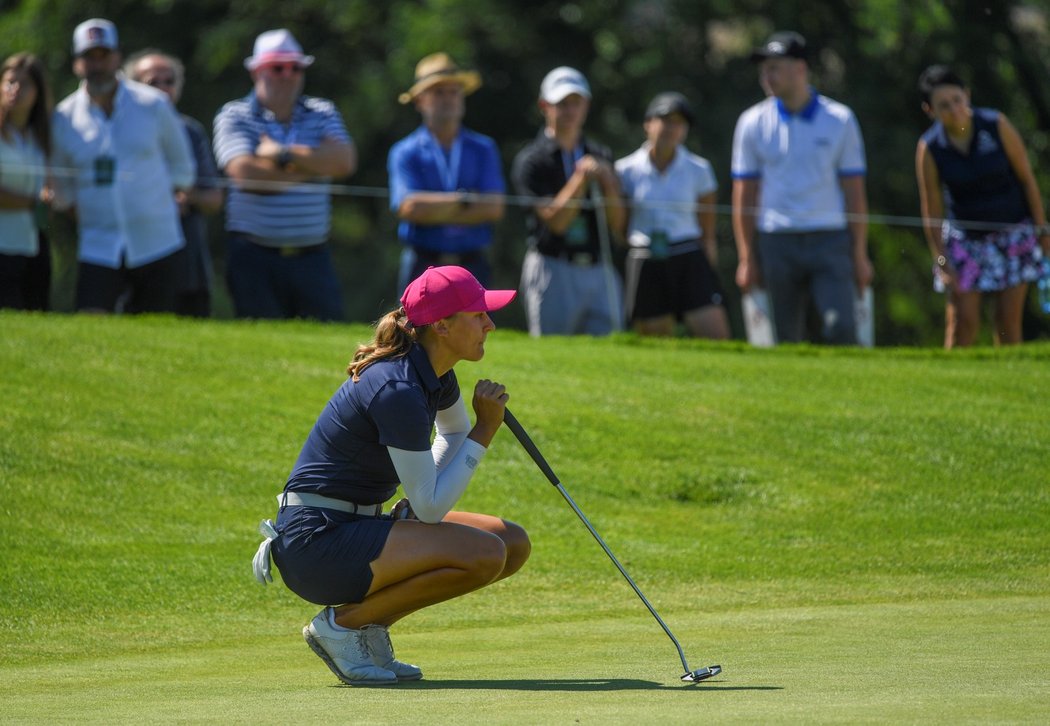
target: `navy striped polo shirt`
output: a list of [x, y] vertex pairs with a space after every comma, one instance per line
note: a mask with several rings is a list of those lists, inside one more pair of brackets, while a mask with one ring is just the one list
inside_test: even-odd
[[[324, 140], [346, 143], [352, 142], [341, 116], [333, 103], [325, 99], [303, 96], [298, 99], [290, 124], [281, 124], [271, 111], [262, 106], [253, 92], [246, 97], [227, 103], [215, 117], [213, 143], [217, 165], [223, 170], [236, 157], [253, 154], [263, 135], [283, 144], [300, 144], [316, 148]], [[316, 178], [313, 184], [303, 184], [276, 194], [255, 194], [233, 186], [228, 193], [226, 211], [226, 229], [251, 235], [261, 243], [275, 246], [294, 245], [307, 246], [325, 241], [329, 233], [331, 204], [330, 193], [323, 185], [329, 178]]]

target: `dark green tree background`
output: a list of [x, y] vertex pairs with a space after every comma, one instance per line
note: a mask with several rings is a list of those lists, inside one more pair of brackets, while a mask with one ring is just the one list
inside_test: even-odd
[[[895, 0], [579, 0], [575, 2], [504, 0], [273, 1], [267, 0], [29, 0], [0, 3], [0, 55], [30, 49], [46, 58], [57, 100], [74, 90], [69, 43], [74, 25], [91, 16], [107, 17], [117, 24], [125, 52], [156, 46], [185, 60], [188, 82], [180, 109], [208, 125], [223, 103], [248, 92], [250, 83], [242, 63], [259, 31], [287, 26], [317, 60], [307, 76], [307, 92], [336, 101], [361, 153], [359, 170], [335, 202], [334, 240], [350, 318], [371, 321], [393, 304], [398, 245], [385, 195], [387, 149], [419, 123], [414, 110], [397, 104], [397, 94], [410, 86], [416, 61], [438, 49], [481, 71], [486, 85], [467, 101], [467, 125], [498, 140], [507, 170], [516, 151], [536, 133], [540, 120], [535, 100], [542, 75], [556, 65], [574, 65], [589, 77], [595, 92], [588, 132], [622, 156], [640, 144], [642, 110], [656, 92], [678, 89], [694, 100], [699, 116], [688, 145], [712, 161], [720, 181], [720, 271], [731, 297], [735, 331], [741, 332], [732, 277], [736, 259], [728, 214], [730, 146], [737, 115], [762, 97], [747, 53], [775, 29], [794, 29], [805, 35], [816, 52], [813, 67], [817, 88], [854, 108], [863, 128], [868, 152], [872, 255], [876, 265], [877, 331], [880, 344], [936, 345], [942, 338], [943, 299], [930, 290], [928, 253], [917, 224], [918, 200], [913, 168], [915, 142], [929, 123], [920, 110], [914, 81], [926, 64], [950, 62], [972, 83], [975, 104], [1003, 109], [1022, 131], [1044, 192], [1050, 188], [1050, 92], [1046, 80], [1050, 66], [1050, 10], [1044, 0], [954, 0], [914, 2]], [[524, 244], [522, 212], [513, 205], [498, 230], [495, 258], [499, 283], [515, 287]], [[52, 225], [56, 262], [55, 303], [59, 310], [71, 308], [76, 242], [68, 220], [54, 219]], [[1050, 337], [1050, 323], [1031, 304], [1025, 320], [1027, 337]], [[224, 251], [220, 218], [212, 221], [212, 246], [220, 276]], [[216, 285], [218, 316], [230, 315], [222, 281]], [[505, 324], [521, 325], [520, 309], [502, 317]]]

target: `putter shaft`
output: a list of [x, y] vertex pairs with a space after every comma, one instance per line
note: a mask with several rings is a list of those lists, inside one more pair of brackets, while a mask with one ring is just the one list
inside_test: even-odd
[[552, 484], [558, 491], [576, 514], [659, 624], [675, 646], [685, 671], [682, 681], [698, 682], [721, 672], [721, 666], [714, 665], [695, 672], [691, 671], [683, 651], [677, 639], [649, 601], [618, 560], [563, 486], [554, 472], [531, 439], [509, 409], [505, 409], [504, 421], [523, 447]]

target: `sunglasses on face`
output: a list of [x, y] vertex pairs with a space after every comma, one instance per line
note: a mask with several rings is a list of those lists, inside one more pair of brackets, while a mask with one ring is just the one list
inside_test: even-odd
[[173, 87], [177, 84], [174, 78], [160, 77], [162, 78], [156, 78], [150, 79], [147, 83], [151, 86], [156, 88], [167, 87]]
[[286, 64], [271, 64], [262, 67], [273, 75], [299, 75], [305, 70], [305, 66], [292, 63]]

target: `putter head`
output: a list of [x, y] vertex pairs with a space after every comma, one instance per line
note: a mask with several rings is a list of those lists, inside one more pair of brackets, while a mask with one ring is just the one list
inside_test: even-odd
[[689, 683], [698, 683], [721, 673], [722, 669], [721, 665], [713, 665], [694, 671], [688, 672], [681, 676], [681, 681]]

